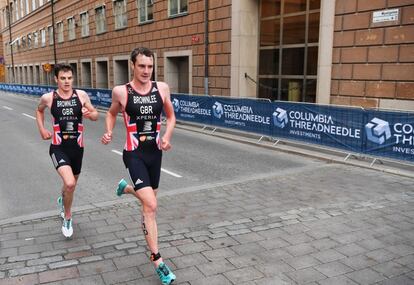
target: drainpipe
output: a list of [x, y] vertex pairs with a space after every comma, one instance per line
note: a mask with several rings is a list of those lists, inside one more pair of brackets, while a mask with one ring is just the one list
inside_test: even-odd
[[8, 1], [7, 8], [8, 13], [8, 17], [9, 39], [9, 43], [11, 52], [12, 70], [12, 83], [15, 83], [15, 77], [14, 62], [13, 47], [11, 43], [12, 41], [11, 21], [11, 15], [10, 4]]
[[53, 45], [54, 59], [54, 63], [57, 64], [56, 47], [56, 43], [55, 28], [54, 5], [54, 0], [51, 0], [51, 4], [52, 20], [52, 25], [53, 41]]
[[209, 14], [208, 9], [209, 11], [209, 5], [208, 1], [210, 0], [205, 0], [205, 41], [204, 39], [205, 45], [205, 76], [204, 81], [205, 95], [209, 95], [208, 85], [209, 69], [209, 53], [208, 48], [209, 44], [209, 40], [208, 33], [209, 35], [208, 20]]

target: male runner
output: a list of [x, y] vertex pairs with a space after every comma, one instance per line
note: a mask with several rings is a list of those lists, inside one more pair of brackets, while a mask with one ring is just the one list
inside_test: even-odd
[[[41, 137], [45, 140], [52, 139], [49, 152], [54, 165], [63, 182], [62, 192], [62, 196], [58, 198], [58, 203], [61, 208], [61, 217], [63, 218], [62, 231], [63, 235], [68, 238], [72, 236], [73, 232], [71, 208], [75, 189], [81, 170], [84, 149], [83, 142], [83, 136], [84, 128], [82, 122], [82, 116], [96, 122], [98, 118], [98, 112], [92, 105], [86, 92], [72, 89], [73, 77], [73, 71], [71, 66], [66, 64], [57, 64], [54, 69], [55, 79], [58, 88], [54, 91], [42, 95], [36, 113], [37, 124]], [[53, 134], [45, 128], [44, 121], [44, 112], [46, 108], [50, 109], [53, 119]]]
[[[120, 196], [125, 193], [131, 194], [141, 201], [142, 227], [146, 241], [151, 253], [150, 257], [163, 284], [170, 284], [177, 278], [163, 261], [158, 249], [158, 236], [156, 218], [157, 201], [156, 196], [160, 178], [162, 154], [162, 150], [169, 150], [171, 146], [170, 141], [176, 121], [171, 101], [169, 88], [166, 83], [151, 81], [154, 57], [153, 52], [146, 48], [135, 48], [131, 54], [131, 67], [133, 71], [133, 80], [125, 85], [115, 87], [112, 92], [112, 103], [107, 113], [106, 120], [106, 131], [102, 138], [102, 144], [108, 144], [112, 139], [112, 131], [115, 126], [117, 114], [122, 110], [126, 131], [126, 141], [123, 153], [123, 160], [131, 180], [131, 186], [123, 179], [119, 182], [116, 194]], [[167, 120], [165, 135], [160, 138], [161, 120], [161, 113], [164, 108]]]

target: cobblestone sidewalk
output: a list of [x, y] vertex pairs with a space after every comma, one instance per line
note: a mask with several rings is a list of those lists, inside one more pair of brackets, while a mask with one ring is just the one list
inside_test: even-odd
[[[414, 284], [414, 179], [344, 165], [321, 164], [313, 169], [305, 169], [293, 174], [275, 176], [193, 192], [160, 197], [158, 217], [161, 253], [178, 277], [176, 284], [207, 285], [241, 284], [245, 285], [286, 284], [338, 285], [343, 284]], [[144, 239], [139, 228], [140, 221], [139, 208], [135, 202], [122, 202], [115, 205], [74, 213], [74, 238], [66, 241], [60, 233], [60, 220], [57, 216], [0, 226], [0, 285], [11, 284], [52, 284], [56, 285], [81, 284], [160, 284], [149, 262]]]

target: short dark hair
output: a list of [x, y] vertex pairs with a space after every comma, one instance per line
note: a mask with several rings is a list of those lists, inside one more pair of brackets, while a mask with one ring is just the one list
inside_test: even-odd
[[131, 53], [130, 61], [131, 60], [134, 65], [136, 61], [136, 57], [140, 54], [141, 54], [148, 57], [152, 57], [154, 60], [154, 54], [149, 48], [143, 47], [137, 47], [139, 48], [135, 48]]
[[61, 64], [56, 64], [54, 67], [54, 73], [57, 78], [59, 73], [61, 71], [67, 72], [70, 71], [73, 73], [73, 69], [71, 65], [63, 63]]

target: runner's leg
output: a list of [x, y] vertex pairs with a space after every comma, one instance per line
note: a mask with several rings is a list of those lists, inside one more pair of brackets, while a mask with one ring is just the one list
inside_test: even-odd
[[[137, 198], [141, 201], [142, 223], [142, 227], [145, 237], [146, 241], [151, 253], [158, 253], [158, 233], [156, 219], [157, 201], [155, 196], [154, 191], [151, 187], [145, 187], [135, 192]], [[162, 262], [162, 257], [153, 263], [157, 266]]]
[[72, 214], [71, 212], [71, 208], [73, 200], [73, 197], [75, 189], [79, 175], [73, 175], [72, 169], [71, 167], [67, 165], [63, 165], [57, 169], [58, 174], [61, 176], [63, 183], [62, 191], [63, 199], [63, 203], [65, 211], [65, 219], [70, 219]]

